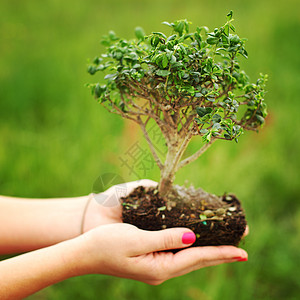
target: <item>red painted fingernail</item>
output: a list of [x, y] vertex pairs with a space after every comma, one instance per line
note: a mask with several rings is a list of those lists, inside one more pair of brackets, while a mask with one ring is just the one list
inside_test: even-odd
[[240, 258], [242, 259], [238, 259], [238, 261], [242, 262], [243, 261], [248, 261], [248, 258]]
[[242, 259], [242, 257], [240, 256], [236, 257], [231, 258], [237, 260]]
[[196, 238], [195, 234], [192, 232], [186, 232], [188, 233], [184, 233], [182, 237], [182, 242], [185, 244], [191, 244], [195, 242]]

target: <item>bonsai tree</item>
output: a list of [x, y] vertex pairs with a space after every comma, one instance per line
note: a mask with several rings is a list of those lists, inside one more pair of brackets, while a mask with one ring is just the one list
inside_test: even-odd
[[[248, 54], [245, 48], [245, 39], [240, 38], [235, 32], [231, 11], [227, 16], [227, 22], [221, 27], [210, 32], [207, 27], [197, 27], [193, 33], [189, 29], [191, 23], [186, 20], [180, 20], [172, 23], [162, 22], [170, 28], [170, 35], [160, 32], [154, 32], [146, 36], [140, 27], [135, 30], [136, 40], [130, 40], [121, 39], [112, 31], [102, 39], [102, 43], [106, 48], [106, 53], [94, 59], [93, 64], [89, 66], [88, 72], [93, 75], [99, 72], [106, 72], [105, 84], [95, 83], [89, 85], [94, 96], [107, 110], [139, 124], [141, 128], [161, 174], [158, 190], [158, 196], [167, 201], [180, 199], [173, 184], [176, 173], [179, 169], [194, 161], [201, 155], [217, 140], [233, 141], [238, 142], [239, 137], [247, 130], [257, 130], [264, 122], [267, 114], [264, 100], [266, 75], [261, 75], [255, 83], [251, 83], [248, 76], [240, 67], [239, 58], [247, 58]], [[160, 129], [165, 140], [168, 150], [165, 158], [161, 158], [158, 154], [147, 130], [150, 120], [154, 121]], [[182, 159], [191, 140], [194, 136], [199, 136], [203, 139], [201, 145], [196, 152]], [[207, 223], [207, 214], [200, 213], [200, 221]], [[161, 211], [166, 206], [160, 206]]]

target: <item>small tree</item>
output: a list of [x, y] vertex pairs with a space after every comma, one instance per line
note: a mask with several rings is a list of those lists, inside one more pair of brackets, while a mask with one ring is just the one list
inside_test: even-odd
[[[141, 28], [136, 28], [135, 32], [137, 40], [127, 40], [119, 38], [112, 31], [102, 39], [102, 43], [107, 49], [105, 54], [95, 58], [93, 64], [88, 67], [89, 73], [93, 75], [99, 71], [106, 71], [106, 84], [90, 84], [94, 97], [109, 111], [139, 124], [147, 141], [156, 163], [161, 172], [161, 178], [159, 184], [159, 192], [161, 196], [165, 196], [170, 192], [175, 175], [179, 169], [195, 160], [217, 140], [233, 140], [237, 142], [241, 134], [246, 130], [255, 130], [263, 124], [267, 114], [264, 99], [266, 75], [261, 75], [256, 83], [250, 83], [249, 79], [245, 72], [241, 70], [238, 58], [248, 56], [244, 46], [245, 40], [236, 35], [231, 12], [227, 16], [226, 24], [210, 33], [207, 27], [197, 27], [195, 32], [189, 32], [190, 21], [182, 20], [173, 23], [163, 22], [173, 30], [169, 36], [161, 32], [154, 32], [146, 37]], [[152, 118], [155, 122], [164, 136], [168, 150], [164, 162], [160, 159], [147, 132], [147, 125]], [[189, 143], [194, 136], [201, 136], [205, 144], [195, 153], [184, 159], [181, 159]]]

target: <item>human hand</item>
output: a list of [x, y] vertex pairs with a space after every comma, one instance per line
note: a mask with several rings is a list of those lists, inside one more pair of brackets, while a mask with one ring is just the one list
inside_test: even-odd
[[143, 180], [134, 181], [121, 184], [115, 185], [103, 192], [98, 194], [91, 194], [86, 213], [85, 212], [83, 227], [83, 232], [86, 232], [100, 225], [115, 223], [122, 223], [122, 207], [120, 202], [120, 198], [129, 195], [133, 190], [139, 186], [149, 187], [156, 186], [157, 182], [151, 180], [145, 179], [141, 179]]
[[131, 224], [117, 224], [103, 225], [91, 230], [77, 238], [80, 243], [80, 247], [78, 263], [79, 275], [90, 274], [103, 274], [132, 279], [155, 285], [159, 284], [171, 278], [183, 275], [190, 272], [201, 268], [220, 264], [247, 260], [247, 253], [242, 249], [232, 246], [219, 246], [193, 247], [182, 250], [176, 253], [159, 251], [189, 247], [195, 240], [195, 235], [191, 230], [184, 228], [174, 228], [157, 231], [148, 231], [140, 230]]

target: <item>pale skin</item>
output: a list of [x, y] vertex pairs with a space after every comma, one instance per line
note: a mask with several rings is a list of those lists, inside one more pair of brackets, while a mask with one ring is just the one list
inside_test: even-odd
[[[62, 281], [68, 278], [88, 274], [103, 274], [132, 279], [155, 285], [159, 284], [171, 278], [179, 276], [201, 268], [220, 264], [247, 260], [247, 253], [242, 249], [233, 246], [199, 247], [184, 249], [176, 253], [159, 251], [188, 247], [192, 244], [183, 239], [183, 235], [187, 233], [193, 234], [188, 228], [175, 228], [158, 231], [145, 231], [121, 222], [121, 207], [118, 203], [118, 197], [114, 186], [105, 192], [105, 202], [100, 205], [98, 197], [92, 197], [87, 207], [82, 235], [80, 231], [83, 213], [88, 197], [53, 199], [24, 199], [0, 196], [0, 254], [29, 252], [0, 262], [0, 293], [1, 299], [21, 299], [57, 282]], [[126, 183], [126, 192], [130, 193], [138, 185], [151, 186], [158, 184], [148, 179], [136, 182]]]

